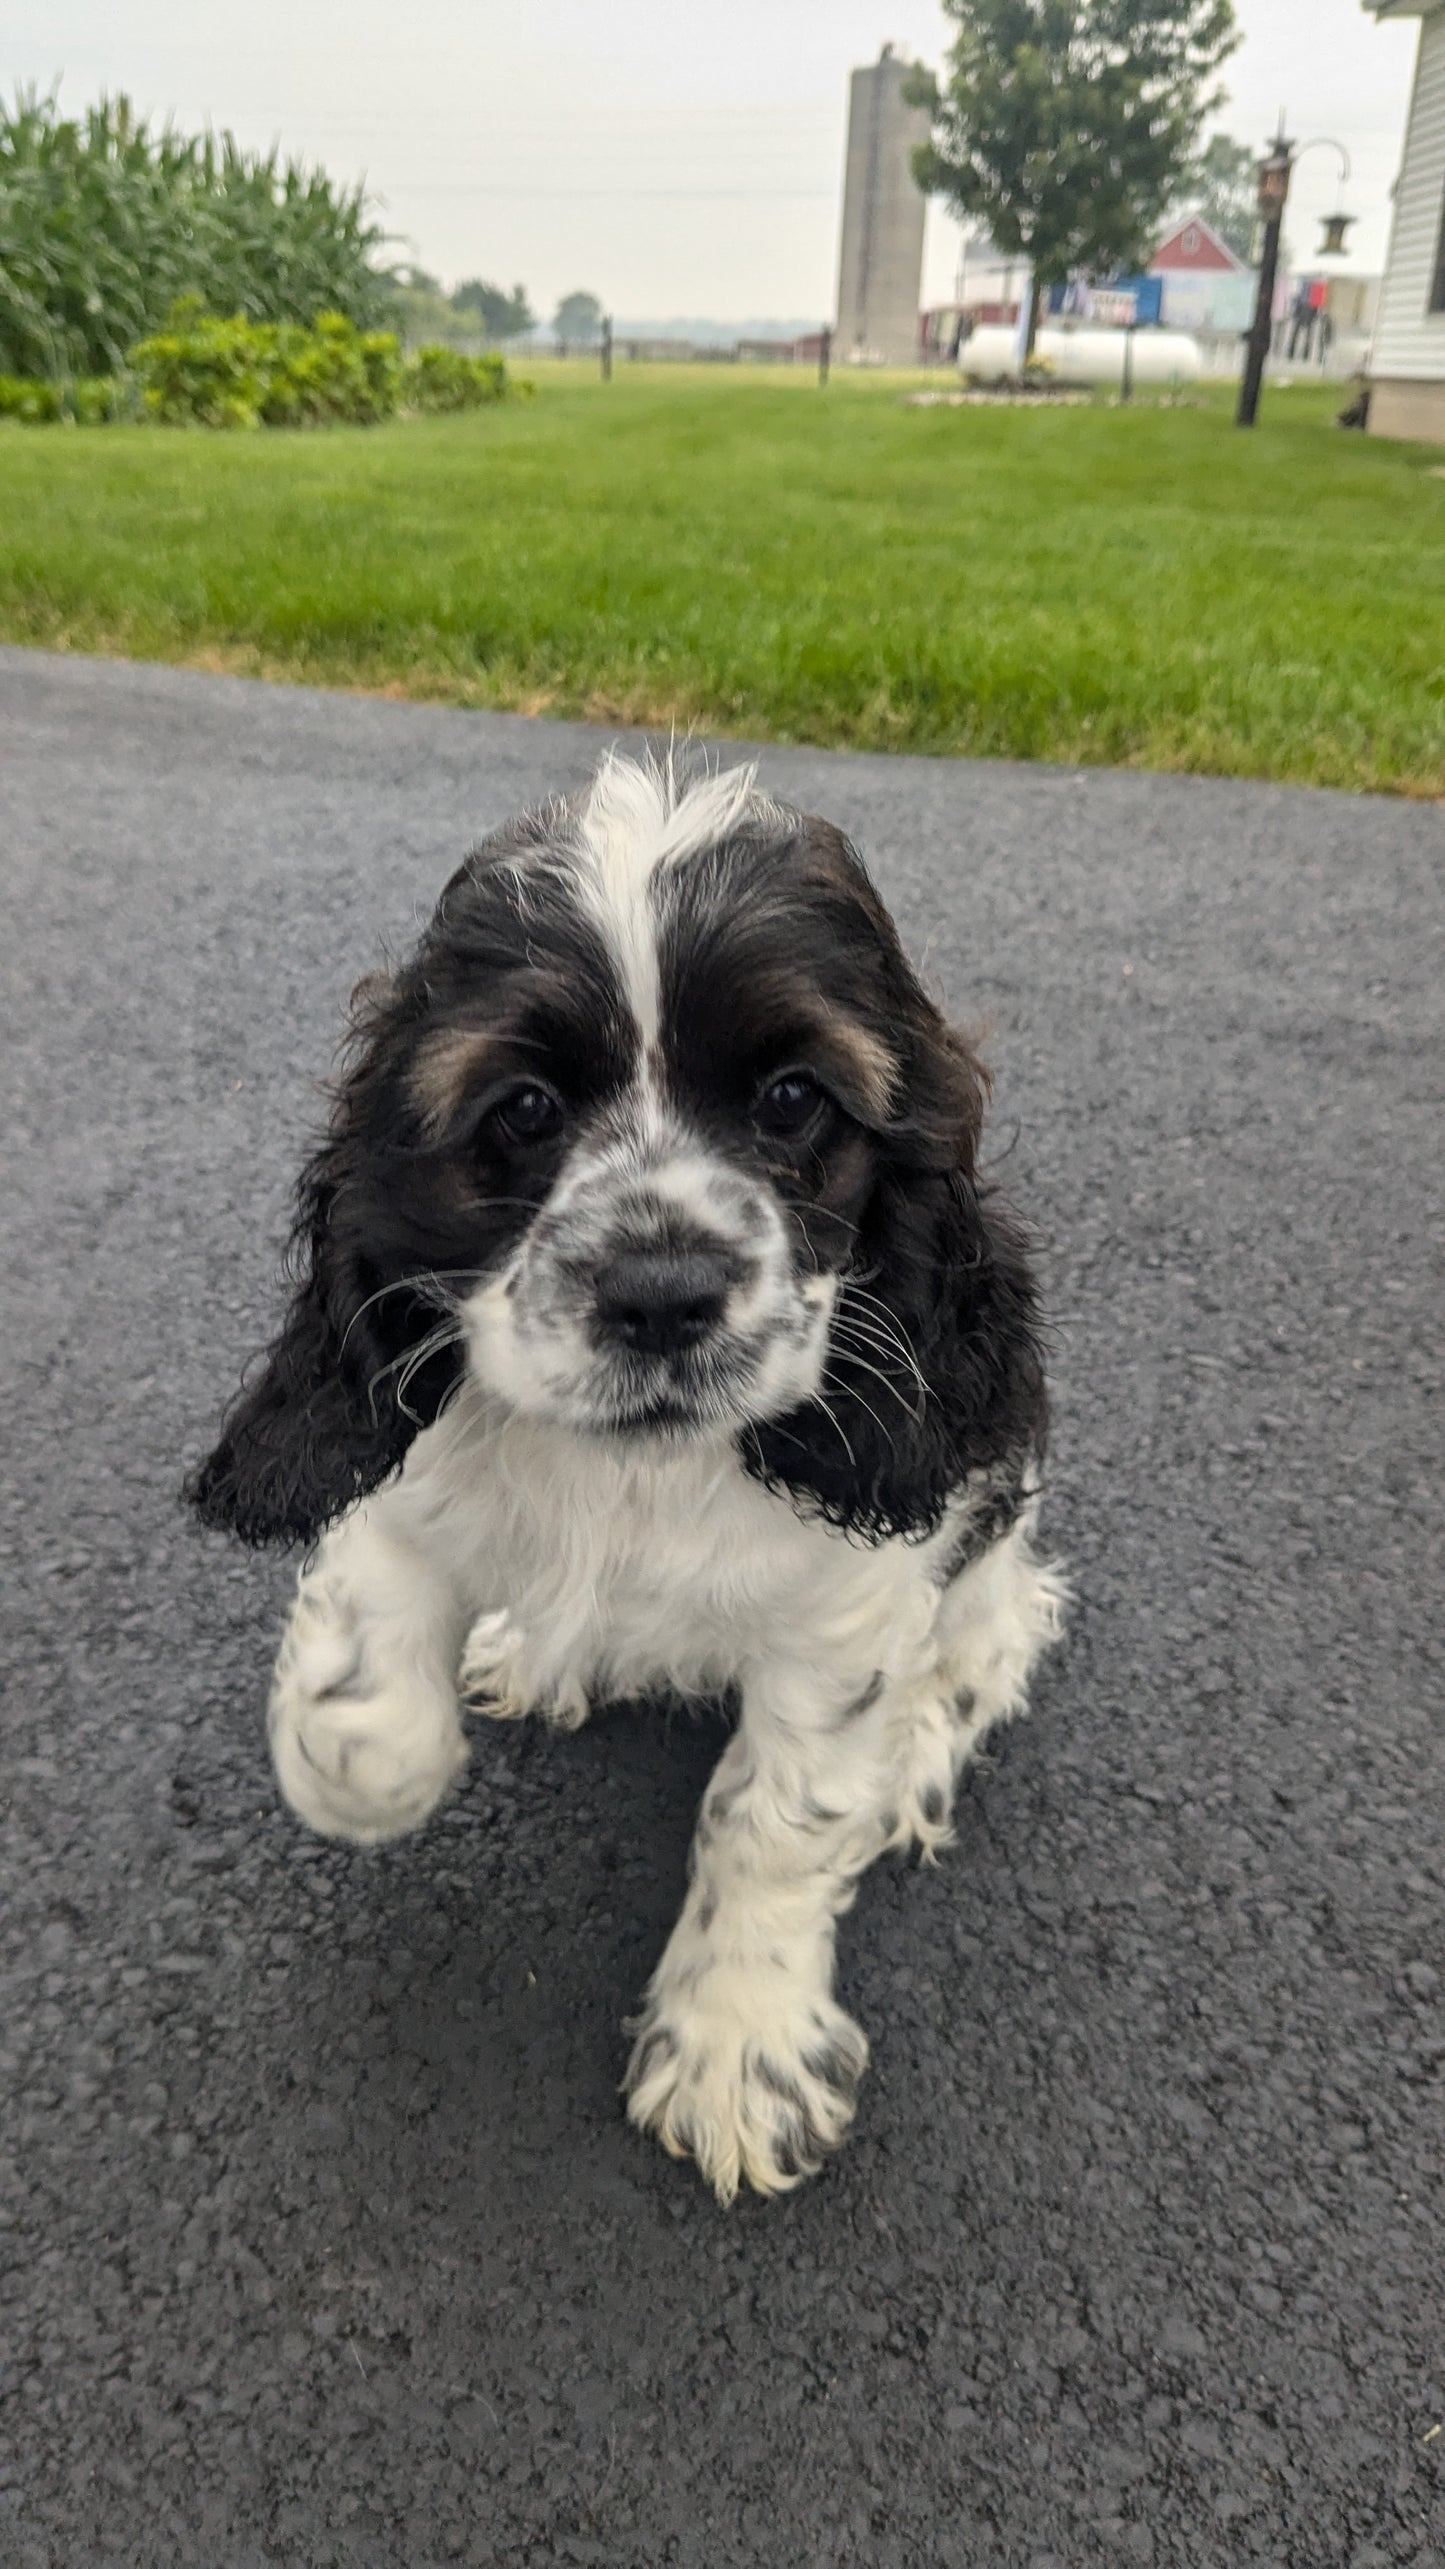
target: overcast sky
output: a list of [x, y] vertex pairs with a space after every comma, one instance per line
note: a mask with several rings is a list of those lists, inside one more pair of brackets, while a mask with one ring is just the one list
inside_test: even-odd
[[[63, 79], [62, 102], [76, 109], [106, 86], [186, 125], [230, 126], [245, 144], [280, 143], [343, 176], [366, 175], [404, 249], [450, 284], [471, 273], [526, 285], [544, 315], [572, 287], [592, 289], [620, 316], [804, 317], [832, 312], [848, 70], [890, 40], [917, 59], [940, 62], [947, 26], [937, 0], [6, 0], [0, 31], [0, 86]], [[1378, 26], [1356, 0], [1235, 0], [1246, 40], [1225, 70], [1231, 97], [1217, 125], [1254, 145], [1271, 130], [1282, 102], [1295, 136], [1337, 135], [1354, 163], [1343, 202], [1360, 217], [1348, 266], [1369, 272], [1382, 266], [1418, 29], [1415, 20]], [[1338, 159], [1313, 151], [1296, 176], [1287, 231], [1303, 259], [1313, 250], [1315, 217], [1339, 201]], [[925, 299], [944, 300], [953, 282], [957, 234], [931, 209]]]

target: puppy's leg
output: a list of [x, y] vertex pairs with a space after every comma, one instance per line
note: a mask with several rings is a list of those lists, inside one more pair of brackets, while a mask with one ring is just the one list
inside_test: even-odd
[[454, 1592], [433, 1563], [391, 1523], [385, 1494], [355, 1511], [328, 1534], [302, 1576], [274, 1674], [269, 1717], [273, 1757], [282, 1792], [298, 1815], [321, 1834], [374, 1843], [418, 1828], [445, 1795], [467, 1759], [454, 1681], [465, 1615]]
[[859, 1874], [883, 1848], [920, 1841], [928, 1854], [947, 1838], [957, 1778], [991, 1725], [1022, 1709], [1031, 1668], [1058, 1631], [1067, 1592], [1058, 1574], [1034, 1556], [1030, 1515], [940, 1592], [912, 1593], [913, 1641], [896, 1636], [887, 1671], [843, 1689], [817, 1667], [768, 1665], [745, 1688], [741, 1722], [703, 1800], [685, 1905], [649, 1989], [627, 2078], [630, 2117], [676, 2154], [691, 2154], [725, 2202], [744, 2179], [768, 2194], [812, 2172], [846, 2134], [867, 2055], [866, 2039], [832, 1998], [835, 1921], [852, 1901]]
[[1069, 1591], [1057, 1568], [1039, 1560], [1032, 1546], [1036, 1506], [979, 1558], [960, 1571], [940, 1594], [935, 1627], [936, 1674], [933, 1686], [920, 1695], [908, 1751], [895, 1845], [919, 1841], [927, 1858], [952, 1836], [951, 1815], [956, 1787], [964, 1769], [993, 1727], [1025, 1710], [1029, 1679], [1041, 1654], [1059, 1635]]
[[955, 1711], [965, 1733], [965, 1754], [980, 1742], [990, 1725], [1023, 1710], [1030, 1676], [1042, 1652], [1059, 1637], [1070, 1591], [1058, 1566], [1039, 1559], [1033, 1545], [1037, 1511], [1034, 1507], [1005, 1535], [956, 1577], [941, 1597], [936, 1628], [941, 1672], [955, 1700]]
[[846, 2134], [867, 2056], [866, 2038], [832, 1998], [835, 1920], [851, 1903], [859, 1874], [892, 1833], [888, 1781], [899, 1765], [898, 1721], [909, 1696], [881, 1677], [831, 1689], [816, 1670], [774, 1665], [745, 1684], [741, 1722], [707, 1789], [690, 1858], [691, 1881], [684, 1907], [648, 1991], [626, 2080], [630, 2117], [676, 2155], [691, 2155], [724, 2202], [746, 2181], [765, 2194], [785, 2189], [813, 2171]]

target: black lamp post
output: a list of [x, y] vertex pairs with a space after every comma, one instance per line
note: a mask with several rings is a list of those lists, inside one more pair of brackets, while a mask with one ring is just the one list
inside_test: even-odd
[[1273, 322], [1273, 307], [1282, 223], [1293, 167], [1294, 146], [1280, 128], [1267, 157], [1257, 165], [1258, 208], [1265, 227], [1255, 309], [1250, 331], [1236, 421], [1239, 427], [1252, 427], [1255, 423]]
[[[1283, 217], [1295, 162], [1302, 151], [1322, 146], [1339, 151], [1344, 181], [1350, 178], [1349, 157], [1342, 145], [1322, 137], [1298, 147], [1284, 135], [1282, 118], [1266, 158], [1257, 165], [1259, 211], [1264, 229], [1255, 311], [1246, 344], [1246, 359], [1235, 424], [1249, 428], [1255, 424], [1273, 325], [1273, 307]], [[1325, 218], [1325, 235], [1319, 255], [1340, 255], [1345, 249], [1345, 232], [1354, 218], [1341, 212]]]

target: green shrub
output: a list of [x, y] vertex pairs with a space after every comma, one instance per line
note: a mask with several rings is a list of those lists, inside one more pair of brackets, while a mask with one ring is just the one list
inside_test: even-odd
[[315, 426], [337, 422], [372, 423], [394, 413], [403, 376], [397, 343], [392, 333], [359, 331], [340, 313], [322, 313], [309, 330], [293, 323], [257, 324], [238, 314], [227, 320], [183, 304], [172, 313], [170, 329], [138, 344], [130, 356], [148, 417], [163, 424], [218, 427]]
[[277, 426], [311, 426], [343, 421], [367, 425], [390, 416], [396, 409], [403, 377], [396, 335], [381, 331], [359, 332], [339, 313], [322, 313], [309, 332], [284, 324], [274, 333], [275, 346], [271, 374], [259, 408], [263, 424]]
[[239, 314], [228, 320], [179, 308], [171, 316], [173, 327], [136, 344], [130, 361], [141, 389], [146, 416], [163, 424], [250, 428], [259, 424], [261, 402], [269, 380], [268, 345], [277, 336], [274, 326], [252, 324]]
[[368, 424], [391, 417], [400, 405], [422, 414], [454, 413], [489, 404], [532, 387], [510, 381], [500, 356], [467, 357], [446, 346], [431, 346], [403, 362], [395, 333], [359, 330], [341, 313], [323, 312], [312, 325], [256, 323], [240, 313], [227, 318], [206, 311], [196, 298], [184, 298], [173, 307], [165, 330], [139, 342], [130, 352], [130, 372], [124, 376], [37, 381], [0, 377], [0, 414], [36, 424], [70, 419], [88, 424], [136, 414], [157, 424], [216, 428], [311, 427], [339, 423]]
[[0, 375], [0, 418], [12, 418], [27, 424], [71, 423], [92, 426], [129, 414], [129, 388], [123, 378], [100, 376], [40, 381]]
[[426, 414], [452, 413], [479, 407], [504, 398], [509, 388], [504, 360], [490, 353], [471, 358], [446, 345], [425, 346], [405, 363], [401, 396], [407, 408]]

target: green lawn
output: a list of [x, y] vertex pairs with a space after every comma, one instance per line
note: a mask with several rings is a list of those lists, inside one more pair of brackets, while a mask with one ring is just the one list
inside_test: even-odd
[[620, 368], [612, 386], [560, 365], [543, 370], [537, 399], [460, 419], [314, 434], [0, 428], [0, 637], [438, 699], [808, 741], [1160, 767], [1445, 794], [1445, 477], [1445, 454], [1336, 432], [1337, 391], [1270, 388], [1257, 432], [1236, 433], [1223, 392], [1182, 407], [904, 410], [897, 381], [699, 368]]

